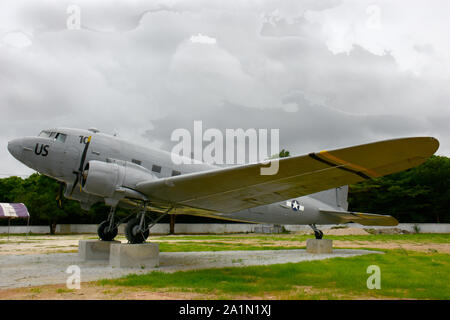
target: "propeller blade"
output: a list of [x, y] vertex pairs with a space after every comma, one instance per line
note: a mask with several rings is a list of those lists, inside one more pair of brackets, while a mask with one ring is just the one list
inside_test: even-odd
[[59, 188], [58, 193], [56, 198], [58, 205], [58, 207], [62, 209], [63, 207], [62, 203], [63, 197], [64, 188], [65, 184], [62, 182], [59, 183]]
[[91, 140], [92, 136], [89, 136], [88, 139], [87, 143], [86, 143], [81, 157], [80, 164], [78, 171], [76, 171], [72, 172], [76, 175], [76, 178], [74, 182], [71, 190], [70, 195], [72, 195], [78, 183], [79, 185], [80, 183], [80, 190], [81, 188], [81, 182], [82, 172], [84, 168], [84, 163], [86, 159], [87, 153]]
[[78, 172], [81, 173], [84, 168], [84, 163], [87, 155], [87, 151], [90, 143], [91, 141], [91, 137], [93, 136], [89, 136], [88, 140], [83, 151], [79, 168]]
[[72, 195], [75, 189], [79, 179], [78, 174], [78, 173], [74, 171], [74, 174], [76, 174], [76, 178], [72, 185], [72, 189], [71, 190], [70, 195]]

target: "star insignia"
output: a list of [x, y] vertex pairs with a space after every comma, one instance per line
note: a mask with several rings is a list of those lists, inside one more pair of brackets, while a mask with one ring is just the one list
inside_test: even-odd
[[300, 205], [297, 200], [293, 200], [291, 203], [291, 206], [294, 211], [298, 211], [300, 209]]

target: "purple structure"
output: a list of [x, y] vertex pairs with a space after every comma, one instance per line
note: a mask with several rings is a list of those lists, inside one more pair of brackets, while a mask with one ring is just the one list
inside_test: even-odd
[[[16, 219], [18, 218], [27, 219], [27, 227], [29, 224], [29, 220], [30, 216], [28, 211], [26, 207], [23, 203], [0, 203], [0, 219], [8, 219], [8, 240], [9, 238], [9, 231], [10, 223], [11, 219]], [[27, 234], [28, 236], [28, 231]]]
[[29, 215], [28, 211], [26, 207], [23, 203], [0, 203], [0, 219], [8, 219], [23, 218], [28, 219]]

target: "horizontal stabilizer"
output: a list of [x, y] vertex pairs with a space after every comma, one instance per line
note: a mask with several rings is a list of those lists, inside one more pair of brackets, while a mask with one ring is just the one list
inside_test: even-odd
[[352, 222], [367, 226], [394, 226], [398, 225], [398, 221], [393, 217], [389, 215], [385, 215], [365, 213], [353, 212], [344, 211], [340, 211], [320, 210], [321, 213], [333, 216], [334, 219], [337, 219], [337, 223], [347, 223]]

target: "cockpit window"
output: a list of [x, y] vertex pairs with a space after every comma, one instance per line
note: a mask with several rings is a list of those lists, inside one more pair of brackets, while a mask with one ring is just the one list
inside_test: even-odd
[[44, 129], [39, 135], [39, 137], [53, 138], [55, 141], [59, 141], [64, 143], [66, 141], [67, 135], [62, 133], [46, 131]]
[[58, 133], [56, 135], [55, 141], [56, 140], [60, 141], [64, 143], [66, 140], [67, 136], [66, 134]]
[[48, 131], [43, 131], [38, 135], [41, 137], [48, 137], [46, 138], [50, 137], [50, 134], [52, 134]]

